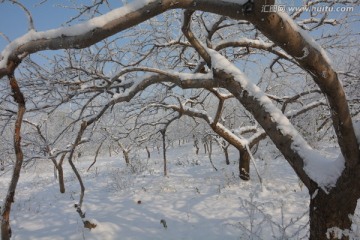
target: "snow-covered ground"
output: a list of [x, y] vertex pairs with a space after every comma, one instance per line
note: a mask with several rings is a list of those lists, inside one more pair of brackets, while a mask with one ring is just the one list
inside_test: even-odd
[[[168, 177], [163, 176], [162, 156], [155, 150], [148, 161], [144, 153], [140, 153], [133, 158], [133, 167], [126, 167], [122, 156], [100, 157], [90, 171], [86, 171], [94, 157], [81, 157], [76, 163], [81, 172], [86, 187], [86, 191], [83, 209], [86, 213], [86, 218], [97, 224], [96, 228], [91, 230], [83, 228], [83, 224], [74, 206], [79, 196], [79, 185], [68, 164], [64, 162], [66, 193], [61, 194], [54, 176], [52, 163], [40, 162], [34, 167], [22, 172], [11, 217], [13, 233], [13, 239], [106, 239], [257, 239], [308, 239], [308, 192], [299, 182], [292, 170], [282, 157], [275, 158], [260, 152], [259, 156], [263, 156], [267, 160], [256, 159], [262, 178], [263, 186], [259, 182], [252, 164], [251, 181], [245, 182], [238, 178], [237, 151], [232, 151], [230, 155], [232, 161], [230, 165], [225, 165], [224, 155], [215, 147], [212, 159], [218, 171], [213, 170], [206, 154], [202, 153], [196, 155], [191, 143], [168, 149]], [[9, 172], [0, 176], [0, 192], [3, 200], [10, 177]], [[167, 222], [167, 229], [159, 222], [163, 219]]]

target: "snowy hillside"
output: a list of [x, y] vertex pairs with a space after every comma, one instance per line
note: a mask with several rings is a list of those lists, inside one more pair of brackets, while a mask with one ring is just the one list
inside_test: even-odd
[[[213, 169], [206, 155], [202, 151], [197, 157], [191, 144], [174, 147], [168, 150], [168, 178], [162, 175], [162, 157], [155, 150], [149, 160], [141, 154], [133, 158], [133, 166], [126, 167], [121, 156], [99, 158], [94, 166], [87, 173], [86, 170], [93, 160], [93, 157], [82, 157], [77, 162], [87, 189], [83, 208], [86, 212], [86, 218], [97, 224], [95, 230], [84, 229], [81, 221], [73, 206], [78, 200], [79, 187], [76, 179], [67, 164], [65, 164], [66, 180], [66, 194], [61, 194], [58, 189], [58, 184], [53, 175], [53, 164], [42, 162], [22, 174], [12, 214], [13, 239], [166, 239], [307, 239], [308, 225], [308, 194], [290, 168], [281, 157], [268, 161], [257, 159], [257, 164], [263, 180], [263, 188], [257, 178], [254, 170], [251, 174], [252, 180], [248, 182], [241, 181], [238, 177], [237, 152], [231, 153], [232, 165], [225, 165], [223, 154], [217, 149], [212, 157], [218, 171]], [[3, 194], [9, 181], [10, 172], [1, 176], [1, 194]], [[166, 221], [167, 229], [160, 223], [162, 219]]]

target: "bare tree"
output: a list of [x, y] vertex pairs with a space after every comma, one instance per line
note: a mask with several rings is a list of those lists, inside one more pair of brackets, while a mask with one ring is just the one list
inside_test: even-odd
[[[2, 239], [9, 239], [9, 223], [10, 209], [22, 163], [22, 155], [20, 141], [20, 129], [23, 115], [25, 111], [25, 102], [14, 76], [14, 72], [29, 54], [48, 49], [67, 49], [63, 58], [53, 64], [59, 70], [68, 67], [67, 77], [68, 81], [64, 82], [58, 77], [55, 82], [61, 86], [58, 96], [65, 96], [60, 104], [75, 98], [81, 98], [77, 121], [80, 125], [77, 136], [71, 146], [68, 159], [81, 185], [81, 194], [78, 206], [80, 216], [85, 189], [80, 176], [72, 160], [76, 148], [82, 141], [88, 127], [93, 125], [109, 110], [117, 103], [129, 101], [145, 89], [157, 86], [165, 86], [165, 89], [176, 87], [184, 89], [206, 89], [210, 91], [219, 88], [225, 88], [251, 114], [283, 155], [310, 192], [310, 239], [334, 239], [338, 237], [331, 229], [351, 229], [352, 220], [348, 216], [353, 214], [360, 196], [359, 179], [359, 170], [360, 152], [347, 99], [339, 77], [323, 49], [306, 31], [312, 31], [326, 25], [333, 26], [337, 23], [330, 20], [328, 14], [324, 13], [316, 17], [316, 11], [310, 13], [313, 19], [299, 19], [304, 10], [293, 12], [290, 17], [287, 13], [264, 11], [267, 6], [273, 5], [275, 1], [243, 1], [188, 0], [175, 2], [171, 0], [154, 0], [149, 2], [135, 1], [126, 6], [80, 24], [52, 31], [36, 32], [32, 30], [16, 41], [11, 42], [3, 51], [0, 63], [0, 77], [9, 77], [15, 100], [18, 104], [18, 116], [15, 124], [14, 147], [16, 154], [15, 170], [2, 211]], [[239, 69], [238, 64], [251, 62], [254, 50], [262, 55], [269, 54], [274, 58], [263, 77], [286, 80], [285, 76], [290, 76], [292, 69], [297, 69], [295, 73], [310, 78], [305, 83], [318, 90], [326, 97], [330, 117], [341, 154], [337, 162], [330, 161], [313, 149], [284, 113], [292, 99], [283, 97], [272, 98], [256, 85]], [[136, 56], [129, 61], [124, 58], [119, 61], [112, 59], [103, 60], [101, 55], [96, 55], [95, 61], [103, 67], [101, 71], [91, 68], [78, 68], [76, 63], [80, 62], [89, 65], [91, 61], [73, 49], [85, 48], [104, 40], [104, 53], [111, 49], [111, 45], [105, 39], [120, 32], [135, 29], [137, 25], [148, 20], [150, 27], [143, 31], [144, 35], [154, 33], [153, 38], [140, 37], [132, 49]], [[151, 23], [153, 17], [173, 9], [185, 9], [184, 16], [181, 26], [183, 35], [174, 40], [168, 37], [158, 38], [164, 31], [155, 32]], [[104, 63], [117, 62], [113, 76], [108, 76], [104, 71]], [[307, 7], [322, 3], [332, 6], [336, 4], [348, 4], [348, 0], [336, 3], [325, 1], [306, 1]], [[33, 98], [34, 110], [47, 108], [49, 104], [39, 104], [39, 99]], [[341, 35], [331, 35], [323, 39], [338, 39], [341, 43]], [[55, 78], [59, 74], [46, 73], [43, 80], [50, 76]], [[192, 30], [195, 24], [198, 28], [200, 34], [194, 34]], [[238, 38], [244, 32], [253, 38]], [[171, 29], [170, 24], [162, 22], [165, 30]], [[215, 128], [219, 131], [224, 131], [215, 120]], [[88, 56], [92, 56], [91, 48], [87, 48]], [[50, 106], [55, 107], [58, 102], [54, 100]], [[213, 24], [205, 23], [213, 18]], [[140, 47], [142, 43], [152, 47]], [[162, 52], [171, 53], [163, 57]], [[283, 68], [284, 75], [278, 72]], [[31, 86], [38, 86], [35, 81]], [[340, 162], [341, 167], [335, 167]], [[219, 14], [215, 16], [207, 13]], [[316, 168], [320, 164], [322, 168]]]

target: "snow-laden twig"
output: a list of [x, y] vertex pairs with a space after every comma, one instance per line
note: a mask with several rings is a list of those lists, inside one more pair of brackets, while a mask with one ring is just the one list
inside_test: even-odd
[[248, 152], [251, 160], [253, 164], [255, 169], [260, 183], [263, 188], [263, 184], [262, 179], [259, 172], [254, 158], [248, 144], [245, 144], [246, 149]]

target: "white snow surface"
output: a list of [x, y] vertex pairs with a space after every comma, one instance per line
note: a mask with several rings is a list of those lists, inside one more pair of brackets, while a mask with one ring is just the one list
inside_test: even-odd
[[[11, 216], [11, 223], [14, 240], [82, 240], [98, 240], [177, 239], [205, 239], [209, 240], [224, 239], [282, 239], [306, 239], [308, 235], [308, 216], [307, 212], [309, 200], [308, 192], [299, 182], [293, 171], [283, 158], [275, 158], [271, 150], [259, 148], [257, 155], [261, 155], [263, 160], [256, 159], [264, 186], [262, 190], [256, 177], [256, 173], [251, 169], [252, 180], [248, 182], [241, 181], [238, 176], [238, 153], [234, 148], [230, 153], [231, 165], [225, 165], [224, 153], [214, 144], [213, 161], [219, 171], [214, 171], [203, 148], [197, 156], [192, 143], [168, 148], [168, 178], [162, 175], [162, 154], [155, 149], [151, 153], [151, 157], [148, 161], [145, 150], [137, 153], [139, 162], [133, 161], [132, 167], [126, 167], [122, 154], [109, 157], [106, 152], [87, 173], [86, 169], [93, 161], [94, 156], [83, 156], [75, 161], [86, 187], [83, 209], [86, 213], [86, 219], [98, 224], [94, 230], [84, 229], [80, 218], [74, 207], [79, 198], [79, 185], [69, 165], [64, 163], [66, 193], [59, 193], [57, 180], [53, 178], [53, 164], [49, 161], [39, 161], [32, 169], [23, 169], [17, 190]], [[11, 171], [0, 173], [0, 195], [4, 197], [10, 179]], [[167, 230], [160, 223], [161, 218], [167, 222]], [[294, 233], [296, 237], [290, 238]], [[138, 169], [134, 174], [134, 169]]]
[[231, 75], [241, 84], [242, 88], [248, 92], [249, 96], [252, 96], [259, 101], [260, 105], [264, 107], [265, 111], [269, 113], [273, 121], [277, 122], [279, 131], [284, 135], [288, 135], [292, 137], [293, 142], [291, 147], [304, 159], [304, 169], [310, 178], [316, 182], [321, 188], [326, 189], [335, 186], [337, 180], [340, 176], [344, 168], [345, 160], [340, 157], [336, 159], [320, 154], [320, 152], [314, 149], [307, 143], [293, 126], [288, 119], [272, 102], [264, 93], [261, 89], [251, 82], [238, 68], [217, 52], [210, 49], [206, 49], [211, 56], [213, 67], [215, 69], [222, 70]]

